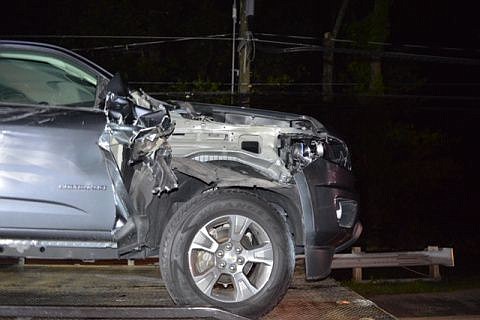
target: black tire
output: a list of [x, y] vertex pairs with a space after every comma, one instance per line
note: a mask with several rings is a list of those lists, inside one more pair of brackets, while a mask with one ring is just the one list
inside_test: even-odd
[[[285, 294], [293, 277], [295, 263], [293, 241], [283, 217], [264, 200], [254, 194], [245, 191], [228, 189], [230, 190], [217, 190], [199, 195], [184, 204], [173, 216], [164, 230], [160, 248], [160, 265], [162, 277], [172, 298], [177, 304], [202, 306], [206, 305], [213, 306], [244, 316], [256, 318], [266, 314], [278, 304]], [[192, 249], [193, 241], [201, 233], [203, 226], [228, 218], [238, 220], [253, 221], [245, 228], [245, 233], [241, 232], [233, 236], [228, 226], [237, 225], [235, 223], [220, 225], [220, 230], [226, 226], [230, 239], [226, 242], [217, 242], [225, 251], [229, 249], [228, 242], [234, 243], [234, 251], [225, 252], [223, 258], [230, 263], [244, 260], [237, 251], [244, 249], [245, 261], [255, 261], [249, 259], [259, 246], [265, 248], [267, 264], [254, 262], [241, 263], [236, 270], [234, 275], [230, 268], [231, 264], [227, 265], [228, 270], [223, 269], [221, 277], [212, 288], [207, 295], [196, 284], [191, 266], [193, 261], [199, 261], [197, 248]], [[214, 266], [206, 270], [217, 270], [224, 266], [224, 261], [219, 258], [218, 250], [213, 253], [199, 251], [201, 255], [214, 260]], [[249, 284], [253, 286], [253, 291], [247, 290], [244, 296], [244, 280], [236, 281], [245, 275], [250, 277]], [[260, 243], [258, 239], [265, 236], [264, 231], [270, 242]], [[231, 293], [233, 301], [218, 300], [229, 296]], [[235, 242], [239, 234], [244, 238]], [[231, 289], [227, 279], [231, 278]], [[260, 283], [257, 288], [253, 282]], [[241, 245], [247, 241], [245, 248]]]

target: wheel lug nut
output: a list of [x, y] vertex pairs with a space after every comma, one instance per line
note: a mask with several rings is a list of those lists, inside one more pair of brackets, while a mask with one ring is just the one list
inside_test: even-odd
[[216, 253], [217, 257], [221, 257], [220, 258], [224, 256], [224, 252], [222, 250], [218, 250]]
[[244, 264], [245, 260], [244, 258], [240, 256], [240, 257], [237, 258], [237, 264], [242, 265]]
[[242, 252], [242, 248], [240, 247], [236, 247], [235, 250], [236, 253], [238, 254]]
[[222, 268], [225, 268], [226, 264], [226, 262], [222, 260], [222, 261], [219, 262], [219, 266]]
[[231, 264], [229, 267], [229, 271], [233, 273], [234, 272], [236, 271], [236, 265], [235, 264]]
[[231, 243], [227, 243], [225, 246], [225, 250], [229, 251], [230, 250], [232, 249], [232, 244]]

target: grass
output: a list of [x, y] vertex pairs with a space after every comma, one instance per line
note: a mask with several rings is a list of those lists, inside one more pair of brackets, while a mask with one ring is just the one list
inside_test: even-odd
[[350, 280], [341, 281], [342, 285], [343, 285], [362, 295], [368, 296], [380, 294], [391, 294], [414, 293], [423, 293], [448, 292], [465, 289], [469, 289], [480, 288], [480, 276], [468, 276], [470, 277], [445, 279], [440, 281], [427, 281], [419, 280], [407, 282], [388, 282], [380, 280], [373, 280], [369, 282], [356, 283]]

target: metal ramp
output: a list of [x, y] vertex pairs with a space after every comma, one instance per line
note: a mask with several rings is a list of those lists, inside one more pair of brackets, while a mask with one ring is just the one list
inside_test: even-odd
[[[246, 319], [222, 310], [205, 307], [178, 307], [173, 304], [163, 283], [157, 266], [127, 266], [29, 265], [8, 267], [0, 266], [0, 319], [130, 319]], [[295, 279], [285, 298], [265, 319], [300, 319], [396, 319], [368, 300], [346, 288], [342, 287], [332, 279], [319, 282], [305, 282], [301, 266], [296, 271]]]
[[203, 307], [111, 307], [59, 306], [55, 307], [49, 306], [0, 306], [0, 317], [28, 319], [34, 318], [61, 319], [208, 319], [231, 320], [248, 320], [248, 319], [217, 308]]

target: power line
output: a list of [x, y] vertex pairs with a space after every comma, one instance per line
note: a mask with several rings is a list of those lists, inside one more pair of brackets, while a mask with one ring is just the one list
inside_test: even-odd
[[[410, 53], [395, 51], [380, 51], [351, 48], [326, 48], [320, 45], [310, 44], [302, 42], [282, 41], [270, 40], [255, 38], [248, 39], [240, 38], [235, 38], [236, 41], [252, 41], [254, 43], [280, 45], [291, 47], [285, 48], [263, 49], [264, 51], [278, 53], [288, 53], [311, 52], [326, 52], [330, 51], [334, 53], [367, 57], [382, 58], [403, 59], [430, 62], [471, 65], [480, 65], [480, 60], [476, 59], [457, 57], [420, 54]], [[212, 41], [231, 41], [235, 39], [229, 34], [213, 34], [215, 35], [185, 37], [163, 36], [135, 36], [77, 35], [18, 35], [9, 37], [28, 38], [75, 38], [80, 39], [84, 38], [89, 39], [131, 39], [135, 38], [144, 39], [161, 39], [157, 41], [134, 42], [123, 44], [91, 47], [87, 48], [72, 48], [73, 51], [127, 50], [134, 48], [157, 45], [174, 42], [197, 41], [205, 40]], [[339, 39], [335, 39], [338, 41], [351, 42], [351, 40]], [[445, 48], [451, 50], [463, 50], [459, 48]], [[378, 42], [377, 45], [386, 45], [390, 43], [382, 43]], [[426, 46], [421, 46], [427, 48]], [[262, 50], [262, 48], [257, 49]]]
[[178, 42], [193, 41], [205, 40], [226, 41], [231, 41], [233, 38], [217, 37], [186, 37], [184, 38], [174, 38], [167, 40], [160, 41], [138, 42], [125, 44], [106, 46], [99, 46], [87, 48], [74, 48], [70, 50], [75, 51], [93, 51], [100, 50], [119, 49], [123, 49], [127, 50], [130, 48], [134, 48], [141, 47], [150, 46], [168, 43]]
[[273, 37], [277, 37], [288, 38], [297, 39], [312, 40], [321, 41], [321, 39], [317, 37], [308, 36], [294, 35], [286, 35], [267, 33], [256, 33], [258, 32], [254, 33], [257, 35]]
[[[72, 34], [54, 35], [50, 34], [42, 35], [38, 34], [22, 35], [0, 35], [0, 38], [9, 39], [15, 38], [22, 39], [88, 39], [138, 39], [161, 40], [172, 40], [187, 39], [206, 40], [217, 37], [227, 37], [226, 40], [232, 40], [232, 33], [226, 33], [224, 34], [218, 34], [194, 36], [166, 36], [144, 35], [86, 35]], [[463, 48], [446, 46], [442, 46], [418, 44], [397, 44], [390, 42], [367, 41], [365, 42], [349, 39], [333, 38], [332, 40], [336, 42], [341, 43], [382, 46], [386, 46], [403, 47], [421, 49], [429, 49], [453, 51], [471, 51], [480, 52], [480, 49], [474, 48]], [[322, 43], [322, 39], [318, 37], [301, 35], [276, 34], [270, 33], [254, 33], [257, 35], [271, 37], [297, 39], [318, 41], [318, 43]], [[276, 43], [288, 44], [288, 42], [280, 41]], [[307, 45], [309, 44], [301, 43], [301, 45]]]
[[[361, 83], [355, 82], [332, 82], [328, 83], [324, 82], [253, 82], [252, 85], [255, 86], [321, 86], [325, 84], [336, 86], [350, 86], [361, 85]], [[468, 87], [475, 86], [480, 86], [480, 82], [447, 82], [413, 83], [409, 82], [403, 83], [398, 82], [396, 83], [388, 83], [385, 85], [394, 87], [401, 86], [418, 86], [423, 87], [427, 86], [434, 87], [436, 86], [441, 87], [445, 86]], [[200, 83], [197, 81], [129, 81], [129, 84], [142, 85], [196, 85]], [[230, 83], [218, 81], [211, 81], [212, 84], [228, 86], [230, 85]]]
[[[411, 60], [426, 62], [431, 62], [451, 64], [480, 65], [480, 60], [468, 58], [408, 53], [391, 51], [378, 51], [361, 49], [343, 48], [326, 48], [322, 46], [302, 43], [298, 42], [292, 42], [269, 40], [254, 38], [249, 40], [255, 43], [260, 43], [282, 45], [289, 45], [294, 47], [275, 49], [277, 53], [286, 53], [313, 52], [317, 51], [322, 52], [330, 51], [334, 53], [340, 54], [380, 58], [385, 58]], [[125, 49], [163, 44], [167, 43], [176, 42], [198, 40], [232, 41], [232, 38], [200, 37], [192, 37], [190, 38], [182, 38], [160, 41], [140, 42], [127, 44], [108, 46], [103, 46], [88, 48], [77, 48], [71, 50], [78, 51], [89, 51], [115, 49]], [[238, 41], [246, 40], [248, 39], [237, 38]]]
[[[402, 47], [420, 49], [432, 49], [436, 50], [457, 51], [465, 51], [469, 52], [473, 51], [479, 53], [480, 53], [480, 49], [474, 48], [463, 48], [440, 45], [411, 44], [407, 43], [401, 44], [389, 42], [368, 41], [364, 42], [359, 41], [350, 39], [332, 38], [332, 41], [340, 43], [356, 44], [365, 45], [385, 46]], [[310, 36], [289, 35], [285, 35], [268, 33], [254, 33], [257, 35], [270, 37], [285, 38], [296, 39], [313, 40], [322, 43], [322, 38]]]
[[[270, 82], [255, 82], [250, 85], [257, 86], [320, 86], [324, 84], [323, 82], [300, 82], [296, 83], [288, 82], [278, 82], [274, 83]], [[142, 85], [195, 85], [200, 83], [193, 81], [186, 82], [158, 81], [129, 81], [129, 84]], [[331, 85], [346, 86], [350, 86], [359, 85], [359, 83], [349, 83], [333, 82], [335, 83], [330, 83]], [[211, 84], [222, 85], [226, 86], [231, 84], [230, 83], [222, 82], [218, 82], [212, 81]]]
[[190, 36], [163, 36], [141, 35], [77, 35], [73, 34], [55, 35], [40, 35], [36, 34], [32, 35], [0, 35], [0, 38], [21, 38], [23, 39], [28, 38], [63, 39], [140, 39], [163, 40], [175, 39], [190, 38], [202, 38], [225, 37], [229, 37], [233, 34], [228, 33], [226, 34], [214, 34], [210, 35]]
[[326, 48], [322, 46], [311, 46], [307, 47], [296, 47], [283, 49], [283, 53], [307, 52], [311, 51], [330, 52], [341, 54], [380, 58], [387, 58], [413, 60], [427, 62], [432, 62], [453, 64], [476, 65], [480, 65], [480, 60], [476, 59], [456, 57], [432, 55], [420, 54], [390, 51], [377, 51], [360, 49], [342, 48]]
[[124, 40], [129, 39], [156, 40], [158, 41], [138, 42], [133, 42], [124, 44], [99, 46], [84, 48], [72, 48], [71, 51], [94, 51], [99, 50], [122, 49], [128, 50], [130, 48], [142, 47], [174, 42], [201, 40], [228, 41], [232, 41], [231, 34], [216, 34], [200, 36], [140, 36], [128, 35], [124, 36], [120, 35], [79, 35], [68, 34], [64, 35], [0, 35], [0, 38], [36, 39], [100, 39], [104, 40], [106, 39], [115, 40], [122, 39]]
[[[334, 96], [341, 97], [354, 97], [356, 98], [361, 97], [370, 98], [393, 99], [420, 99], [429, 100], [474, 101], [480, 101], [480, 97], [464, 96], [450, 96], [444, 95], [440, 96], [428, 95], [416, 95], [394, 94], [384, 94], [380, 95], [372, 94], [354, 94], [356, 95], [338, 93], [334, 93]], [[231, 95], [230, 91], [204, 91], [187, 90], [183, 91], [149, 91], [150, 95], [158, 96], [165, 95], [179, 96], [188, 95], [197, 95], [216, 96]], [[254, 95], [263, 96], [276, 95], [274, 96], [285, 95], [291, 95], [296, 96], [307, 95], [311, 95], [311, 92], [287, 91], [277, 92], [279, 91], [264, 91], [252, 93]], [[320, 92], [317, 92], [318, 95], [324, 95]], [[242, 95], [237, 93], [234, 95]]]

